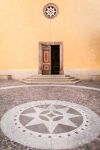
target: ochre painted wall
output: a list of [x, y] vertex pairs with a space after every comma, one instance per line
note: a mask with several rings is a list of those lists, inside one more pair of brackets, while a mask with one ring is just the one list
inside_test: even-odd
[[[38, 69], [39, 57], [39, 41], [46, 42], [59, 41], [63, 42], [64, 56], [64, 69], [95, 69], [100, 70], [100, 0], [42, 0], [0, 0], [0, 70], [19, 69]], [[43, 6], [49, 2], [52, 2], [58, 5], [59, 9], [59, 14], [56, 18], [51, 20], [46, 18], [43, 14]]]

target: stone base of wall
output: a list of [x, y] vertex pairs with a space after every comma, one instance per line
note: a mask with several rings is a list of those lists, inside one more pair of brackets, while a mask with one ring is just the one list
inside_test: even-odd
[[8, 79], [8, 76], [11, 76], [12, 79], [23, 79], [33, 75], [37, 75], [38, 74], [38, 70], [0, 70], [0, 79]]
[[[80, 70], [72, 69], [69, 70], [67, 69], [64, 70], [64, 75], [69, 75], [82, 80], [98, 80], [99, 82], [100, 78], [100, 70], [92, 70], [78, 69]], [[34, 75], [38, 75], [38, 70], [0, 70], [0, 79], [20, 79], [18, 80], [23, 79]]]
[[100, 70], [92, 70], [78, 69], [79, 70], [75, 69], [71, 69], [69, 70], [65, 69], [64, 74], [66, 75], [70, 75], [79, 79], [84, 80], [100, 80]]

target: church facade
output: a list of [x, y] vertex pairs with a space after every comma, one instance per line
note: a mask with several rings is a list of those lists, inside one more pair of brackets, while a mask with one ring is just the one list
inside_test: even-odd
[[77, 77], [81, 79], [98, 79], [100, 76], [100, 7], [100, 1], [90, 0], [85, 1], [83, 0], [42, 0], [44, 1], [38, 0], [0, 0], [0, 75], [11, 75], [12, 78], [19, 79], [31, 76], [32, 75], [71, 75]]

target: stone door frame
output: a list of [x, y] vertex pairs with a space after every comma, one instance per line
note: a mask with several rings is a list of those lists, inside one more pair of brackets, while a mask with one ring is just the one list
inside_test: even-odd
[[59, 75], [64, 75], [63, 64], [63, 42], [39, 42], [39, 69], [38, 74], [41, 75], [42, 75], [42, 66], [43, 58], [42, 45], [60, 45], [60, 70]]

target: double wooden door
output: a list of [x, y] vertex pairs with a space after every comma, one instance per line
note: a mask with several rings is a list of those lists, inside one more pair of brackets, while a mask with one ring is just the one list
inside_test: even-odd
[[44, 75], [59, 74], [60, 70], [60, 45], [42, 45], [42, 74]]

